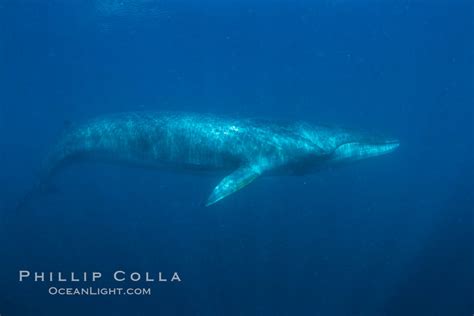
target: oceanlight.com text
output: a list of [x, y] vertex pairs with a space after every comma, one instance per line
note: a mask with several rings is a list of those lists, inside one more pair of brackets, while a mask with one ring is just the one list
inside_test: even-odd
[[48, 293], [53, 296], [148, 296], [152, 295], [151, 288], [108, 288], [86, 287], [73, 288], [69, 287], [51, 287], [48, 289]]

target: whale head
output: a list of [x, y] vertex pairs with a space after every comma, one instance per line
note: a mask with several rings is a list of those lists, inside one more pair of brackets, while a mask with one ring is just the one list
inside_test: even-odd
[[335, 162], [350, 162], [383, 155], [390, 153], [397, 149], [401, 143], [397, 139], [376, 137], [354, 137], [354, 138], [338, 145], [334, 150], [331, 156], [331, 160]]
[[295, 130], [298, 135], [308, 140], [315, 145], [321, 150], [327, 154], [326, 157], [332, 162], [350, 162], [383, 155], [390, 153], [397, 149], [400, 144], [399, 140], [391, 138], [372, 134], [349, 129], [320, 125], [312, 125], [304, 123], [299, 123], [295, 126]]

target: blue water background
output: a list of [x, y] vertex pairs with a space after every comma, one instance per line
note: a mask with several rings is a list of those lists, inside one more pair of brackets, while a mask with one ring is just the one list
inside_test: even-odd
[[[0, 0], [0, 315], [422, 315], [471, 315], [473, 311], [473, 164], [474, 10], [472, 1], [425, 0], [225, 1], [70, 0]], [[391, 155], [308, 176], [263, 178], [211, 208], [201, 206], [220, 177], [203, 177], [112, 166], [88, 164], [74, 166], [57, 177], [58, 193], [39, 197], [21, 214], [14, 213], [14, 204], [35, 181], [42, 159], [67, 122], [78, 122], [100, 114], [146, 110], [175, 110], [328, 123], [384, 133], [401, 139], [400, 149]], [[48, 284], [18, 283], [18, 269], [37, 271], [147, 271], [180, 272], [181, 284], [127, 284], [122, 286], [153, 287], [153, 296], [119, 297], [54, 297], [47, 294]]]

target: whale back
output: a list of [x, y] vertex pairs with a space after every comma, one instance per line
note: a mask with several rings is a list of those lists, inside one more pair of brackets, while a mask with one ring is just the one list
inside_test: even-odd
[[295, 133], [291, 126], [250, 119], [239, 120], [207, 115], [175, 113], [133, 112], [96, 118], [70, 129], [67, 133], [63, 134], [45, 162], [45, 169], [49, 174], [59, 167], [73, 161], [86, 158], [133, 162], [157, 166], [168, 165], [180, 166], [184, 168], [209, 169], [231, 169], [259, 157], [269, 157], [282, 163], [298, 158], [298, 153], [305, 154], [310, 151], [314, 151], [316, 146], [307, 139]]

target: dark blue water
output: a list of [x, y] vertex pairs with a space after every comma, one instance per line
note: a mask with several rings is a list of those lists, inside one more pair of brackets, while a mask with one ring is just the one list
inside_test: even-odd
[[[473, 208], [474, 3], [468, 0], [377, 1], [373, 0], [273, 1], [70, 0], [0, 0], [0, 315], [444, 315], [471, 315], [474, 311]], [[78, 122], [100, 114], [143, 110], [176, 110], [223, 114], [233, 116], [304, 120], [378, 131], [401, 139], [401, 148], [391, 155], [308, 176], [263, 178], [210, 208], [201, 206], [220, 177], [203, 177], [113, 166], [88, 164], [73, 166], [55, 179], [58, 192], [37, 197], [25, 211], [14, 212], [15, 203], [34, 182], [43, 158], [67, 122]], [[152, 296], [50, 296], [47, 289], [58, 282], [18, 282], [18, 270], [78, 272], [102, 271], [104, 278], [94, 286], [152, 288]], [[181, 283], [113, 282], [106, 280], [113, 271], [180, 273]]]

